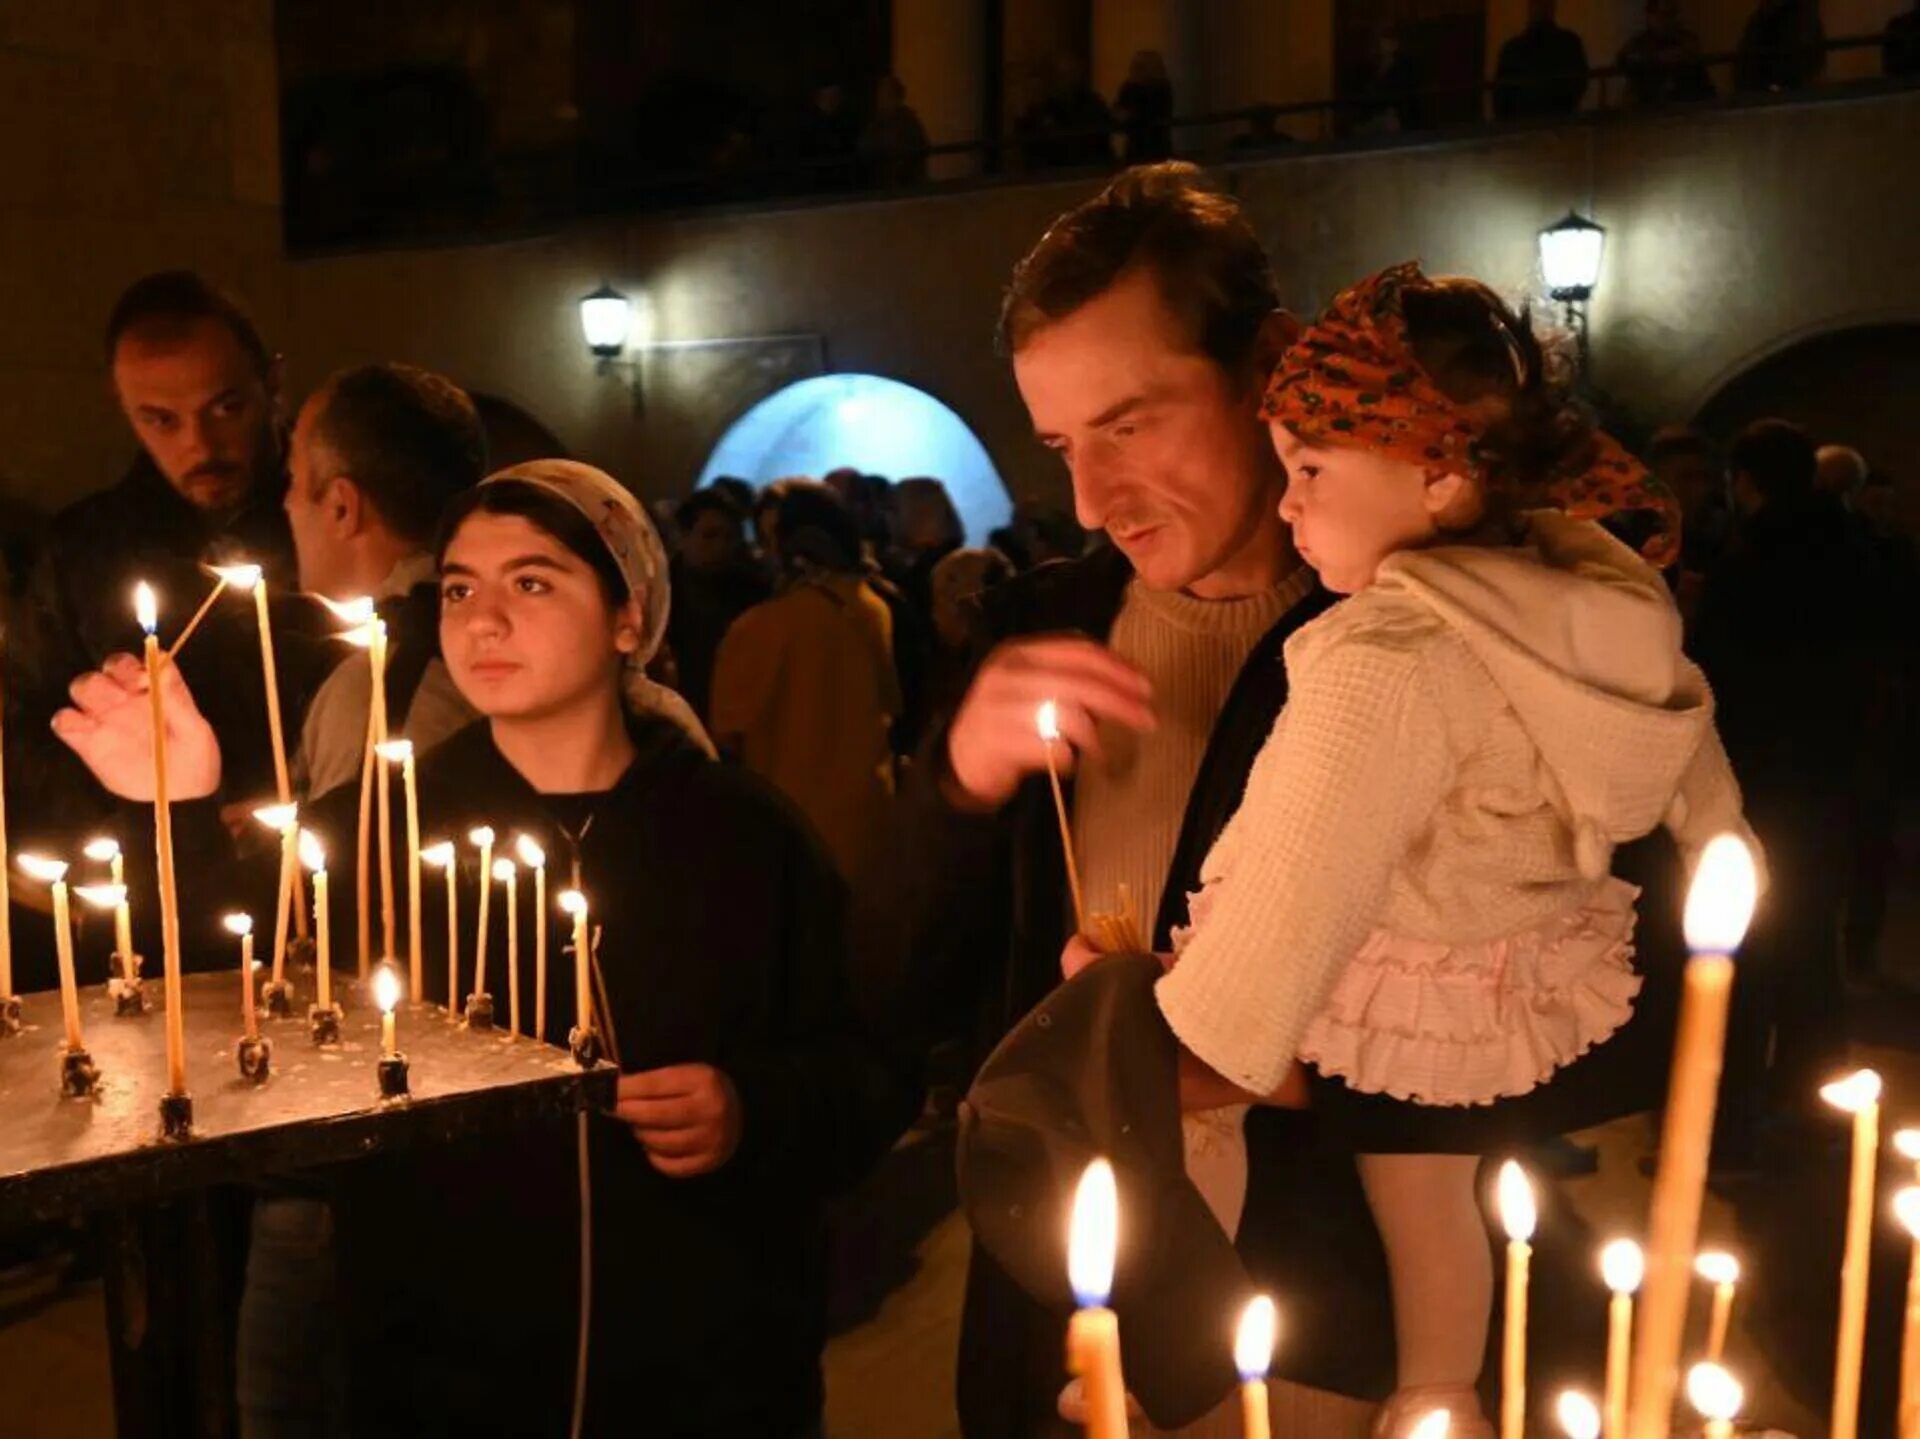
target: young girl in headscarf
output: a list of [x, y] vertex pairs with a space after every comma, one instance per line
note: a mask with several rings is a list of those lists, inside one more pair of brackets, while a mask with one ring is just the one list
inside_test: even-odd
[[[1346, 291], [1285, 355], [1271, 381], [1264, 410], [1290, 482], [1281, 507], [1301, 554], [1345, 600], [1286, 644], [1291, 696], [1251, 773], [1243, 803], [1211, 851], [1158, 1003], [1196, 1065], [1189, 1090], [1201, 1103], [1312, 1102], [1351, 1140], [1389, 1262], [1395, 1301], [1400, 1383], [1377, 1432], [1398, 1437], [1431, 1408], [1451, 1410], [1457, 1436], [1489, 1432], [1475, 1394], [1491, 1312], [1493, 1265], [1474, 1185], [1479, 1159], [1516, 1141], [1509, 1106], [1617, 1031], [1641, 985], [1632, 965], [1635, 889], [1610, 875], [1612, 849], [1665, 823], [1690, 858], [1717, 831], [1746, 831], [1702, 674], [1680, 651], [1680, 622], [1657, 568], [1678, 552], [1677, 510], [1618, 445], [1589, 425], [1554, 381], [1530, 325], [1483, 285], [1401, 265]], [[1613, 537], [1595, 519], [1644, 511], [1642, 554]]]
[[[496, 473], [460, 499], [442, 523], [440, 645], [451, 677], [482, 718], [418, 759], [422, 840], [452, 839], [463, 859], [458, 992], [449, 995], [443, 926], [427, 924], [423, 998], [458, 1009], [476, 987], [492, 992], [496, 1026], [509, 1025], [503, 907], [495, 898], [486, 982], [474, 984], [477, 873], [469, 829], [492, 826], [504, 857], [523, 833], [545, 850], [550, 898], [572, 885], [590, 900], [602, 1035], [621, 1072], [615, 1111], [590, 1117], [592, 1315], [585, 1432], [799, 1436], [818, 1432], [824, 1326], [823, 1198], [878, 1158], [912, 1117], [918, 1093], [885, 1064], [856, 1022], [842, 977], [844, 892], [819, 844], [786, 803], [738, 767], [719, 765], [687, 705], [644, 673], [668, 619], [666, 555], [633, 495], [597, 469], [543, 460]], [[581, 1231], [574, 1122], [563, 1117], [363, 1161], [329, 1178], [350, 1397], [344, 1432], [563, 1434], [574, 1397]], [[117, 665], [82, 688], [85, 709], [62, 728], [110, 789], [137, 792], [142, 733], [148, 703], [140, 670]], [[226, 846], [210, 801], [175, 806], [182, 878], [208, 891], [183, 912], [217, 914], [251, 881], [256, 915], [272, 913], [275, 874], [215, 864]], [[219, 745], [176, 679], [166, 684], [171, 753], [186, 801], [218, 785]], [[564, 1046], [576, 1017], [565, 921], [550, 917], [545, 1041]], [[313, 1328], [313, 1315], [261, 1313], [242, 1333], [270, 1362], [309, 1363], [290, 1338]], [[348, 785], [302, 810], [334, 856], [352, 853], [358, 793]], [[536, 915], [522, 874], [518, 954], [523, 1033], [534, 1030]], [[352, 885], [338, 884], [333, 933], [352, 934]], [[282, 1037], [281, 1057], [307, 1041], [304, 1029]], [[420, 1010], [404, 1026], [449, 1022]]]

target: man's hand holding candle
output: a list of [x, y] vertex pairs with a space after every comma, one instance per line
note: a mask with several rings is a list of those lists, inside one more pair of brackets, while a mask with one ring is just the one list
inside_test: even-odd
[[1011, 641], [995, 649], [982, 664], [954, 718], [947, 739], [952, 798], [972, 808], [994, 810], [1008, 802], [1026, 777], [1047, 768], [1047, 746], [1035, 728], [1035, 712], [1046, 701], [1056, 702], [1062, 767], [1069, 772], [1078, 753], [1100, 754], [1098, 725], [1110, 722], [1141, 733], [1155, 728], [1150, 684], [1143, 675], [1104, 646], [1082, 637], [1052, 637]]
[[[59, 711], [51, 721], [54, 732], [86, 765], [103, 787], [120, 798], [143, 803], [154, 800], [152, 725], [145, 666], [131, 654], [115, 654], [98, 670], [81, 675], [70, 686], [71, 707]], [[177, 802], [204, 798], [217, 792], [221, 776], [221, 756], [217, 735], [199, 711], [176, 665], [162, 669], [162, 700], [165, 714], [170, 801]]]

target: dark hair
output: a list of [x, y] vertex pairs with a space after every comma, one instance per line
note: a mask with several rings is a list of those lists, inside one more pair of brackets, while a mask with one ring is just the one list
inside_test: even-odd
[[350, 478], [397, 536], [420, 543], [433, 534], [443, 510], [455, 495], [476, 485], [486, 472], [486, 437], [474, 403], [458, 385], [434, 372], [396, 363], [382, 363], [337, 372], [320, 388], [313, 434], [329, 453], [336, 473]]
[[799, 480], [780, 482], [777, 517], [780, 555], [782, 565], [790, 569], [803, 562], [837, 573], [857, 572], [862, 566], [862, 544], [858, 526], [839, 495], [823, 483]]
[[611, 609], [625, 604], [632, 592], [611, 550], [587, 516], [566, 500], [535, 484], [506, 479], [478, 485], [458, 494], [448, 506], [440, 522], [434, 546], [436, 565], [443, 565], [447, 549], [464, 523], [475, 514], [517, 517], [527, 520], [585, 562], [595, 575]]
[[712, 480], [705, 488], [726, 498], [734, 507], [737, 517], [743, 521], [749, 518], [753, 509], [755, 491], [750, 482], [737, 476], [723, 475]]
[[936, 478], [919, 476], [901, 479], [893, 487], [896, 523], [903, 526], [905, 513], [914, 506], [925, 502], [935, 515], [941, 532], [936, 542], [940, 545], [959, 546], [965, 543], [966, 537], [964, 524], [946, 486]]
[[999, 317], [998, 340], [1003, 354], [1016, 354], [1035, 334], [1089, 303], [1137, 268], [1151, 272], [1168, 307], [1183, 323], [1197, 348], [1225, 368], [1236, 369], [1250, 358], [1264, 322], [1280, 305], [1269, 262], [1250, 223], [1236, 200], [1210, 187], [1198, 167], [1184, 162], [1166, 162], [1127, 169], [1097, 196], [1059, 217], [1015, 269]]
[[1808, 431], [1788, 421], [1776, 418], [1757, 421], [1741, 432], [1729, 449], [1728, 468], [1733, 475], [1746, 474], [1764, 501], [1770, 504], [1795, 504], [1809, 499], [1814, 492], [1817, 463], [1817, 451]]
[[265, 379], [272, 367], [273, 356], [241, 302], [193, 271], [176, 270], [151, 273], [134, 282], [119, 296], [110, 313], [105, 334], [105, 356], [111, 364], [121, 339], [130, 333], [162, 339], [177, 339], [199, 321], [213, 320], [227, 327], [246, 355], [256, 374]]
[[1591, 416], [1572, 398], [1564, 369], [1552, 361], [1534, 330], [1528, 310], [1516, 311], [1488, 286], [1469, 278], [1441, 277], [1407, 287], [1400, 296], [1410, 344], [1421, 370], [1454, 402], [1486, 417], [1478, 449], [1488, 521], [1499, 522], [1524, 509], [1540, 506], [1552, 482], [1584, 473], [1595, 461], [1595, 432]]
[[674, 512], [675, 523], [682, 532], [689, 531], [703, 514], [714, 513], [721, 515], [737, 530], [744, 524], [744, 518], [730, 497], [708, 486], [696, 491], [681, 502]]

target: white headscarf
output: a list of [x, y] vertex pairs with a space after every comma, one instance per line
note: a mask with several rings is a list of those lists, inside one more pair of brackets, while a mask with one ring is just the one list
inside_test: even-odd
[[603, 471], [574, 461], [547, 459], [517, 464], [485, 477], [481, 485], [513, 481], [552, 494], [577, 510], [595, 527], [640, 609], [642, 631], [637, 649], [627, 656], [622, 688], [628, 708], [639, 715], [654, 715], [674, 723], [710, 757], [717, 755], [713, 742], [692, 709], [677, 692], [649, 678], [645, 669], [664, 639], [670, 607], [668, 558], [659, 534], [634, 495]]

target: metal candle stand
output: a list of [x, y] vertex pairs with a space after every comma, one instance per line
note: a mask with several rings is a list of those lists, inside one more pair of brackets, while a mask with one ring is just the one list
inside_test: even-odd
[[159, 1105], [162, 1138], [169, 1141], [184, 1141], [193, 1137], [193, 1100], [191, 1094], [183, 1093], [165, 1093], [161, 1098]]
[[377, 1067], [378, 1086], [381, 1097], [386, 1100], [406, 1099], [409, 1094], [409, 1069], [406, 1054], [397, 1052], [392, 1055], [380, 1057]]
[[309, 1035], [314, 1045], [338, 1045], [341, 1040], [341, 1029], [342, 1011], [338, 1003], [323, 1007], [316, 1004], [309, 1007], [308, 1016]]
[[238, 1070], [241, 1076], [255, 1084], [263, 1084], [270, 1077], [272, 1044], [264, 1035], [256, 1038], [242, 1037], [236, 1049], [236, 1058]]
[[290, 982], [267, 980], [261, 987], [261, 1004], [268, 1017], [276, 1019], [293, 1018], [293, 988]]
[[468, 997], [465, 1014], [467, 1027], [472, 1030], [485, 1031], [493, 1029], [495, 1024], [493, 998], [489, 993], [476, 993]]
[[148, 1008], [142, 971], [144, 961], [141, 955], [124, 956], [117, 951], [111, 956], [107, 992], [114, 1001], [116, 1017], [135, 1017], [145, 1014]]
[[89, 1052], [83, 1048], [75, 1047], [62, 1051], [60, 1070], [60, 1092], [64, 1098], [90, 1098], [97, 1090], [99, 1074]]
[[576, 1027], [569, 1032], [569, 1046], [573, 1059], [583, 1069], [592, 1069], [602, 1058], [603, 1051], [600, 1037], [596, 1028], [583, 1029]]
[[10, 995], [0, 998], [0, 1039], [8, 1038], [19, 1033], [22, 1026], [22, 1011], [21, 1002], [18, 996]]

